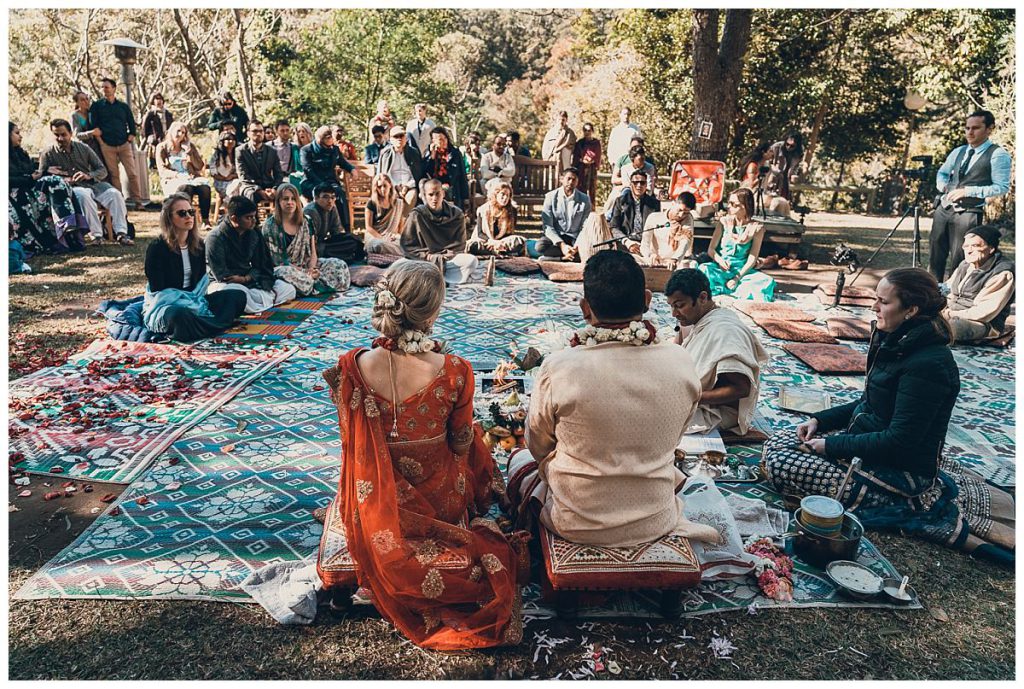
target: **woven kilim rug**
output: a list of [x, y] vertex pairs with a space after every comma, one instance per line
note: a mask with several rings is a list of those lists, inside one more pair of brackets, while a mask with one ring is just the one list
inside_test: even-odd
[[97, 340], [62, 366], [40, 370], [10, 384], [10, 453], [24, 458], [15, 466], [31, 473], [59, 473], [62, 477], [112, 482], [130, 482], [190, 427], [202, 420], [277, 363], [286, 359], [294, 350], [261, 347], [257, 350], [235, 351], [230, 349]]
[[218, 340], [230, 342], [253, 343], [273, 343], [291, 338], [297, 326], [332, 299], [336, 295], [327, 294], [304, 297], [288, 302], [258, 314], [241, 316], [239, 324], [219, 336]]
[[[249, 573], [269, 563], [315, 556], [321, 527], [309, 518], [310, 511], [332, 499], [337, 478], [338, 447], [336, 418], [320, 374], [343, 350], [372, 340], [368, 324], [370, 290], [359, 287], [337, 297], [297, 326], [289, 343], [301, 351], [275, 367], [175, 443], [119, 500], [71, 545], [28, 581], [15, 598], [182, 598], [247, 601], [238, 585]], [[534, 345], [548, 352], [581, 323], [578, 314], [579, 285], [557, 285], [542, 278], [499, 276], [495, 287], [459, 286], [451, 289], [435, 331], [457, 353], [474, 361], [480, 371], [507, 357], [508, 348]], [[750, 581], [717, 583], [695, 590], [686, 601], [687, 614], [756, 607], [867, 606], [838, 596], [822, 572], [798, 563], [796, 601], [780, 606], [759, 596]], [[810, 385], [831, 391], [839, 403], [857, 397], [864, 377], [817, 376], [764, 337], [774, 358], [765, 371], [756, 425], [767, 431], [794, 425], [802, 417], [777, 409], [776, 396], [779, 385]], [[990, 410], [985, 422], [994, 424], [997, 413], [1012, 419], [1013, 394], [985, 395], [985, 388], [1012, 374], [1012, 351], [956, 349], [967, 393], [960, 414], [979, 416], [982, 408]], [[655, 607], [640, 595], [614, 597], [583, 615], [596, 617], [655, 616]], [[896, 571], [866, 539], [858, 559], [882, 574], [895, 575]], [[722, 488], [777, 504], [779, 497], [762, 484], [722, 484]], [[673, 324], [663, 297], [655, 295], [654, 319], [667, 337]], [[977, 466], [996, 472], [997, 443], [984, 440]], [[549, 613], [533, 586], [525, 607], [527, 614], [541, 616]], [[755, 464], [761, 455], [758, 446], [732, 446], [729, 453]], [[1012, 480], [1012, 427], [998, 426], [1006, 436]], [[817, 305], [792, 302], [813, 312]], [[487, 410], [484, 398], [478, 399], [478, 411]], [[1005, 405], [981, 407], [991, 399]]]

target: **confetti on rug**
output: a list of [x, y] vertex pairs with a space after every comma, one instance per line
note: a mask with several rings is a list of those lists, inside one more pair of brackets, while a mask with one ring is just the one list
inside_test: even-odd
[[231, 399], [271, 367], [291, 355], [294, 350], [271, 349], [240, 351], [173, 345], [98, 340], [61, 366], [41, 370], [10, 384], [10, 457], [18, 469], [33, 473], [57, 474], [67, 478], [128, 483], [187, 430]]

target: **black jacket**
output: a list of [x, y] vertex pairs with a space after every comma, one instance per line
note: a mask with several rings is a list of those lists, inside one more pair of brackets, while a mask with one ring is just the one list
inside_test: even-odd
[[9, 149], [9, 184], [11, 188], [31, 188], [35, 185], [36, 180], [32, 178], [32, 174], [37, 171], [38, 165], [38, 160], [33, 160], [22, 147]]
[[283, 176], [276, 151], [265, 144], [258, 151], [254, 151], [250, 145], [236, 146], [236, 167], [238, 175], [244, 182], [254, 184], [263, 189], [270, 188], [276, 188], [281, 182]]
[[[403, 156], [417, 185], [423, 177], [423, 159], [419, 151], [408, 143], [403, 150]], [[379, 174], [387, 174], [390, 178], [397, 150], [392, 146], [388, 146], [381, 151], [379, 159], [377, 163], [377, 170]]]
[[[173, 252], [161, 237], [157, 237], [148, 245], [145, 259], [144, 268], [150, 291], [155, 292], [168, 288], [183, 289], [184, 271], [180, 252]], [[191, 273], [190, 283], [186, 289], [193, 289], [206, 272], [205, 247], [201, 244], [199, 254], [189, 254]]]
[[253, 279], [245, 286], [251, 288], [271, 290], [275, 281], [272, 260], [262, 233], [255, 228], [241, 234], [230, 225], [229, 220], [225, 217], [206, 237], [206, 253], [207, 271], [213, 281], [222, 281], [229, 276], [249, 276]]
[[[613, 235], [620, 233], [632, 240], [641, 241], [641, 235], [634, 231], [636, 208], [631, 191], [627, 189], [623, 191], [614, 203], [610, 225]], [[640, 208], [642, 216], [640, 224], [641, 231], [650, 214], [661, 211], [660, 201], [650, 194], [644, 193], [640, 200]]]
[[931, 322], [913, 319], [891, 333], [873, 331], [869, 348], [865, 388], [860, 400], [818, 413], [819, 433], [845, 428], [847, 432], [825, 437], [825, 455], [834, 459], [861, 458], [865, 469], [880, 468], [909, 472], [917, 476], [932, 478], [936, 473], [949, 422], [960, 388], [959, 371], [948, 345], [948, 336], [937, 332]]
[[209, 130], [216, 131], [220, 131], [222, 124], [225, 120], [231, 120], [235, 126], [236, 134], [236, 148], [240, 148], [247, 140], [247, 129], [249, 118], [246, 112], [241, 106], [236, 103], [226, 112], [220, 107], [216, 107], [211, 113], [209, 121], [207, 126]]
[[436, 163], [429, 152], [424, 156], [423, 171], [423, 177], [427, 179], [437, 179], [444, 184], [448, 184], [451, 195], [451, 201], [461, 209], [466, 203], [469, 198], [469, 190], [464, 161], [460, 151], [456, 148], [449, 146], [448, 151], [448, 159], [446, 165], [446, 173], [443, 177], [439, 176]]

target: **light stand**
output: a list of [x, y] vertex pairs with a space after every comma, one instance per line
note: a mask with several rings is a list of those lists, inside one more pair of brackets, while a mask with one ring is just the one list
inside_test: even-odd
[[930, 166], [923, 169], [913, 204], [906, 209], [893, 227], [870, 256], [861, 265], [854, 278], [850, 282], [850, 286], [858, 279], [865, 269], [880, 252], [894, 235], [904, 220], [913, 213], [912, 263], [912, 267], [918, 267], [920, 262], [920, 244], [921, 240], [920, 225], [920, 204], [922, 192]]

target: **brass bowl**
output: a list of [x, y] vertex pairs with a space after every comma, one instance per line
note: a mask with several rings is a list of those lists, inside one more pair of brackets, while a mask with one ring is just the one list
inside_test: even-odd
[[725, 461], [726, 457], [726, 453], [714, 450], [710, 450], [703, 453], [703, 457], [706, 462], [711, 465], [716, 466], [722, 465]]

